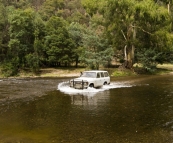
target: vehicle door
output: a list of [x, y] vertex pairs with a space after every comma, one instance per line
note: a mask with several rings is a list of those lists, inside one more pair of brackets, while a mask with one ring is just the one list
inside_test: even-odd
[[99, 72], [98, 71], [96, 77], [95, 86], [99, 87], [97, 86], [101, 86], [101, 73]]
[[100, 84], [103, 85], [105, 81], [104, 73], [102, 72], [100, 73], [101, 77]]
[[104, 72], [104, 76], [106, 76], [104, 78], [106, 83], [109, 84], [110, 82], [110, 78], [108, 72]]

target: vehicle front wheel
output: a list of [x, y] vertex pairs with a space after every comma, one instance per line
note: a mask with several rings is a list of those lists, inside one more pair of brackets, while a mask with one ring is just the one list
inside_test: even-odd
[[106, 83], [105, 81], [103, 85], [107, 85], [107, 81]]
[[94, 88], [94, 84], [91, 84], [88, 86]]

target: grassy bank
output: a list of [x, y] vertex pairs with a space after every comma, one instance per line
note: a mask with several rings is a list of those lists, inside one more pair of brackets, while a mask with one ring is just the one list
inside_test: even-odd
[[[80, 74], [80, 72], [87, 70], [84, 68], [76, 68], [70, 67], [72, 68], [44, 68], [40, 69], [38, 73], [34, 73], [30, 71], [26, 70], [20, 70], [20, 72], [15, 76], [12, 77], [22, 77], [20, 78], [29, 77], [68, 77], [79, 76]], [[0, 71], [0, 78], [5, 78], [5, 74], [4, 76]]]
[[173, 64], [164, 64], [162, 65], [158, 65], [157, 68], [152, 71], [145, 71], [147, 70], [140, 68], [142, 67], [135, 67], [132, 69], [131, 70], [127, 69], [117, 69], [119, 68], [113, 69], [113, 72], [111, 74], [111, 76], [117, 77], [124, 76], [129, 76], [144, 75], [158, 75], [169, 74], [173, 74]]
[[[30, 71], [25, 70], [21, 70], [18, 75], [14, 76], [17, 77], [78, 77], [82, 71], [88, 70], [90, 69], [84, 68], [75, 68], [72, 67], [68, 68], [47, 68], [39, 69], [41, 70], [37, 73], [34, 73]], [[139, 69], [134, 68], [133, 70], [122, 69], [114, 68], [103, 69], [105, 70], [108, 70], [111, 76], [117, 76], [115, 77], [124, 76], [133, 76], [141, 74], [151, 74], [155, 75], [170, 74], [170, 73], [173, 74], [173, 64], [162, 64], [164, 65], [159, 65], [157, 66], [157, 70], [151, 73], [146, 73], [145, 71], [140, 73], [140, 69], [138, 68]], [[0, 78], [4, 78], [5, 76], [2, 74], [0, 74]]]

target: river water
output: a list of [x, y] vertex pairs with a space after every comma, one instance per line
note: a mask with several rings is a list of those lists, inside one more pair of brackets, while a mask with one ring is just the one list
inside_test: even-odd
[[0, 143], [173, 143], [173, 75], [164, 75], [162, 76], [143, 76], [115, 78], [111, 78], [111, 85], [104, 86], [100, 89], [76, 90], [69, 88], [65, 82], [71, 78], [52, 78], [2, 79], [0, 81]]

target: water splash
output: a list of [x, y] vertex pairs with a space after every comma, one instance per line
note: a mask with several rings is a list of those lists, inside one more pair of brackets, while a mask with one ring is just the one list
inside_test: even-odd
[[69, 82], [62, 82], [58, 84], [58, 90], [60, 90], [60, 91], [70, 95], [79, 94], [90, 96], [92, 96], [99, 92], [103, 92], [103, 91], [112, 89], [117, 88], [131, 87], [134, 85], [129, 84], [131, 83], [123, 82], [113, 82], [109, 85], [103, 85], [102, 87], [98, 88], [90, 88], [90, 87], [86, 89], [75, 89], [69, 86]]

